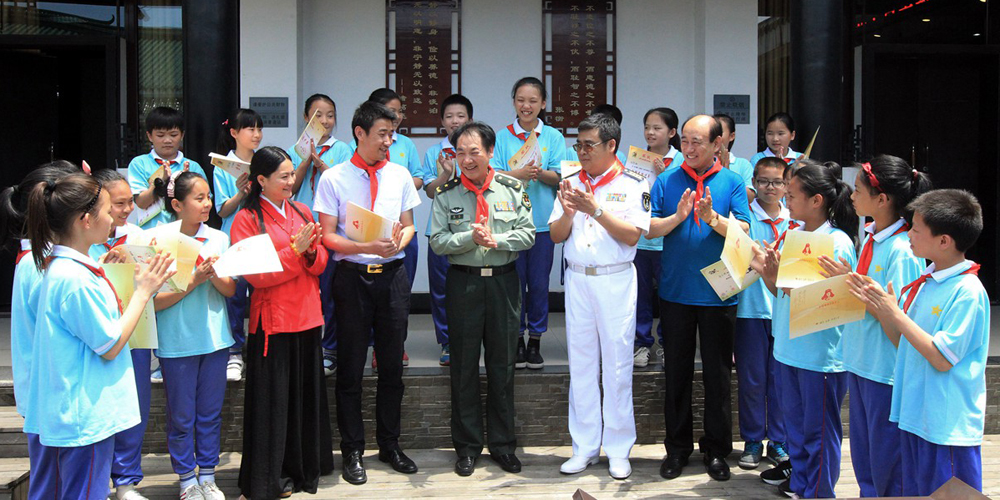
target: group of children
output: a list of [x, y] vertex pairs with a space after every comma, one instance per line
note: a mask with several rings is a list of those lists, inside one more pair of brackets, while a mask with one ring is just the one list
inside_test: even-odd
[[[336, 105], [330, 97], [316, 93], [305, 102], [303, 118], [316, 116], [327, 133], [304, 159], [293, 149], [261, 148], [263, 121], [252, 109], [238, 109], [222, 123], [218, 152], [251, 163], [251, 173], [237, 178], [215, 168], [210, 185], [204, 168], [180, 151], [184, 127], [179, 111], [157, 107], [145, 119], [152, 150], [130, 162], [127, 179], [111, 169], [87, 176], [65, 161], [41, 166], [0, 197], [3, 223], [20, 246], [12, 299], [12, 345], [16, 396], [29, 438], [33, 497], [105, 498], [110, 477], [118, 498], [142, 499], [134, 487], [142, 480], [141, 448], [149, 411], [151, 350], [138, 348], [121, 355], [147, 301], [153, 300], [159, 336], [158, 358], [167, 397], [167, 440], [182, 499], [224, 498], [215, 483], [226, 380], [242, 377], [244, 342], [249, 358], [247, 407], [267, 415], [247, 424], [258, 434], [273, 430], [281, 436], [245, 437], [244, 460], [254, 455], [267, 466], [243, 464], [239, 486], [249, 498], [315, 490], [317, 474], [331, 471], [329, 419], [322, 379], [336, 368], [336, 332], [331, 295], [336, 262], [321, 245], [313, 205], [318, 179], [332, 166], [349, 161], [357, 145], [335, 139]], [[850, 390], [851, 453], [862, 496], [926, 495], [953, 475], [980, 489], [989, 303], [973, 263], [963, 258], [982, 230], [981, 209], [970, 193], [953, 190], [930, 191], [929, 179], [898, 158], [882, 155], [862, 165], [853, 190], [840, 180], [840, 167], [804, 159], [789, 147], [795, 132], [791, 117], [781, 112], [766, 121], [767, 148], [748, 161], [730, 153], [736, 126], [729, 116], [717, 115], [724, 136], [718, 159], [745, 180], [751, 212], [750, 236], [761, 244], [754, 265], [763, 278], [740, 294], [735, 341], [741, 434], [746, 444], [739, 466], [755, 469], [765, 455], [778, 465], [761, 476], [790, 496], [831, 497], [840, 471], [841, 401]], [[541, 368], [540, 338], [547, 329], [549, 279], [555, 248], [547, 233], [563, 160], [573, 158], [562, 133], [545, 123], [546, 86], [529, 76], [511, 89], [515, 120], [499, 130], [491, 167], [526, 182], [536, 228], [535, 245], [516, 260], [523, 301], [516, 367]], [[836, 251], [821, 260], [827, 276], [848, 274], [852, 292], [868, 308], [864, 320], [790, 340], [788, 291], [775, 288], [780, 252], [788, 230], [833, 234]], [[190, 286], [183, 292], [157, 292], [171, 275], [172, 255], [159, 255], [136, 272], [134, 295], [125, 308], [98, 264], [122, 261], [116, 249], [133, 233], [179, 219], [181, 232], [204, 243]], [[395, 131], [386, 159], [409, 169], [415, 187], [432, 197], [438, 187], [460, 175], [447, 136], [420, 158], [412, 140]], [[662, 241], [640, 237], [635, 262], [638, 279], [635, 366], [650, 363]], [[286, 271], [243, 278], [219, 278], [212, 265], [234, 240], [270, 233]], [[661, 173], [682, 165], [676, 112], [654, 107], [642, 117], [647, 149], [662, 157]], [[447, 260], [430, 250], [427, 257], [434, 324], [443, 366], [450, 361], [444, 295]], [[441, 126], [449, 134], [474, 118], [472, 102], [454, 94], [441, 105]], [[533, 133], [539, 138], [541, 161], [510, 173], [506, 162]], [[369, 98], [394, 111], [402, 122], [402, 98], [390, 89], [378, 89]], [[285, 384], [317, 403], [272, 413], [275, 401], [291, 404]], [[310, 429], [294, 438], [287, 414], [307, 412]], [[417, 263], [417, 238], [406, 247], [404, 265], [412, 283]], [[857, 253], [858, 216], [873, 218]], [[322, 331], [315, 342], [272, 333]], [[205, 225], [213, 206], [223, 220], [221, 231]], [[312, 457], [299, 464], [283, 448], [288, 445]], [[284, 312], [291, 292], [306, 313]], [[299, 471], [283, 470], [283, 461], [298, 464]], [[302, 365], [304, 372], [288, 375], [287, 367]], [[249, 308], [251, 334], [243, 334]], [[126, 222], [136, 208], [138, 225]], [[613, 105], [594, 111], [615, 114]], [[662, 346], [663, 321], [656, 329]]]

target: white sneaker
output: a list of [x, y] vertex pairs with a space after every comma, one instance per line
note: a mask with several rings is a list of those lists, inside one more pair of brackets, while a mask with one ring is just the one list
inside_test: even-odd
[[230, 353], [227, 365], [227, 381], [236, 382], [242, 380], [244, 364], [242, 354], [236, 353]]
[[599, 458], [596, 456], [592, 457], [587, 457], [578, 455], [574, 455], [562, 464], [559, 471], [563, 474], [576, 474], [585, 470], [590, 465], [598, 464]]
[[225, 500], [225, 496], [221, 490], [220, 490], [215, 482], [207, 482], [201, 485], [202, 495], [208, 500]]
[[149, 500], [142, 495], [136, 490], [134, 485], [125, 485], [116, 487], [114, 498], [118, 500]]
[[204, 495], [200, 486], [196, 484], [189, 486], [182, 491], [179, 496], [180, 500], [206, 500], [206, 497]]
[[152, 383], [163, 383], [163, 378], [161, 367], [157, 367], [151, 374], [150, 378]]
[[623, 480], [629, 477], [632, 471], [629, 460], [626, 458], [609, 458], [609, 472], [612, 478], [619, 480]]
[[634, 367], [642, 368], [647, 366], [649, 362], [650, 352], [648, 347], [643, 346], [635, 349], [633, 361]]

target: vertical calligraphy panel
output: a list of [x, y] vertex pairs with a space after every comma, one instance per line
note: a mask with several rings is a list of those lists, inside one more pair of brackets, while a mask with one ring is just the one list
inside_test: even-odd
[[409, 136], [440, 136], [445, 133], [440, 126], [440, 104], [449, 94], [461, 92], [460, 0], [434, 1], [400, 0], [387, 0], [387, 34], [386, 85], [400, 94], [406, 118], [398, 131]]
[[565, 135], [571, 137], [577, 134], [577, 126], [595, 106], [606, 103], [615, 105], [616, 73], [616, 29], [615, 24], [616, 0], [543, 0], [543, 75], [549, 94], [546, 123], [558, 129]]

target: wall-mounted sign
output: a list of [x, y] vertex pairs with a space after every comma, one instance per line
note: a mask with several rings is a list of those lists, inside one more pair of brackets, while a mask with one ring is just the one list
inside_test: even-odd
[[255, 111], [261, 116], [265, 128], [288, 128], [289, 106], [289, 99], [286, 97], [249, 97], [249, 107]]
[[750, 124], [750, 95], [744, 95], [714, 94], [713, 99], [714, 109], [713, 114], [726, 114], [733, 118], [736, 124]]

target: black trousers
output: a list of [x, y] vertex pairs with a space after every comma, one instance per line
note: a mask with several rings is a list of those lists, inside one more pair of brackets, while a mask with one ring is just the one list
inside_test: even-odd
[[664, 416], [666, 431], [664, 443], [668, 455], [690, 456], [693, 451], [693, 429], [692, 390], [697, 334], [700, 344], [705, 394], [704, 425], [705, 434], [699, 441], [699, 448], [703, 453], [715, 457], [724, 457], [732, 452], [731, 382], [736, 306], [692, 306], [661, 300], [661, 317], [669, 321], [670, 328], [664, 328], [664, 363], [665, 381]]
[[376, 439], [379, 449], [389, 451], [397, 446], [400, 434], [401, 404], [404, 391], [402, 358], [405, 333], [410, 304], [410, 283], [404, 267], [399, 265], [378, 274], [369, 274], [352, 266], [338, 265], [333, 281], [333, 291], [338, 341], [338, 358], [336, 388], [337, 420], [341, 438], [340, 448], [344, 454], [364, 450], [365, 444], [362, 411], [362, 381], [369, 343], [374, 333], [374, 348], [378, 356], [376, 408]]

